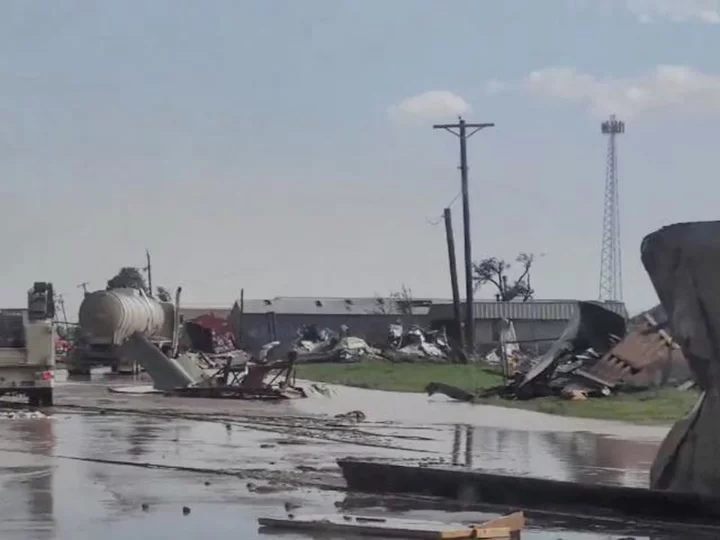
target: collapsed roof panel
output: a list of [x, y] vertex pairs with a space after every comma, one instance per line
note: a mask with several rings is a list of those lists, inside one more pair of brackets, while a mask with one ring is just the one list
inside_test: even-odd
[[625, 318], [595, 302], [578, 302], [573, 315], [559, 339], [555, 341], [548, 352], [542, 356], [528, 372], [518, 386], [518, 390], [528, 385], [545, 374], [550, 372], [560, 358], [566, 353], [578, 349], [582, 350], [591, 348], [602, 353], [611, 346], [611, 336], [623, 337], [626, 331]]

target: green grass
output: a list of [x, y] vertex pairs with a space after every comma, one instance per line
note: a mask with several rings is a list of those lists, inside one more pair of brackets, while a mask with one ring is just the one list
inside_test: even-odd
[[[483, 366], [469, 365], [419, 364], [396, 364], [388, 362], [373, 361], [353, 364], [322, 364], [302, 365], [298, 367], [298, 378], [362, 388], [404, 392], [423, 392], [426, 385], [433, 381], [446, 383], [470, 391], [478, 391], [502, 384], [502, 377]], [[499, 398], [481, 399], [479, 403], [534, 410], [550, 414], [588, 418], [611, 419], [646, 424], [671, 423], [685, 415], [696, 402], [698, 395], [697, 391], [682, 391], [672, 388], [642, 391], [580, 401], [572, 401], [557, 397], [548, 397], [525, 401], [512, 401]]]
[[404, 392], [423, 392], [429, 382], [442, 382], [468, 390], [481, 390], [502, 384], [501, 376], [475, 365], [460, 365], [396, 363], [377, 361], [369, 361], [350, 364], [307, 364], [299, 366], [297, 372], [298, 378], [362, 388]]

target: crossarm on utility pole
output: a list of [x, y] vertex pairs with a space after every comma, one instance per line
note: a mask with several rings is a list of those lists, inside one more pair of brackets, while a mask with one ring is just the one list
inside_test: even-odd
[[[436, 129], [443, 129], [458, 137], [460, 141], [460, 163], [463, 206], [463, 216], [466, 296], [465, 315], [465, 334], [466, 354], [470, 355], [474, 354], [474, 305], [473, 296], [474, 292], [472, 270], [472, 254], [470, 224], [470, 213], [466, 146], [467, 138], [483, 128], [494, 127], [494, 123], [486, 123], [468, 124], [460, 116], [457, 124], [437, 124], [432, 127]], [[472, 130], [468, 135], [468, 127]]]

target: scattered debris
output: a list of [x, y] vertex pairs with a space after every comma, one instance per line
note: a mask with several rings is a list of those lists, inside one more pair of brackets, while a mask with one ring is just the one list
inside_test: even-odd
[[114, 393], [132, 395], [162, 394], [162, 391], [157, 389], [150, 385], [145, 385], [141, 386], [126, 386], [108, 387], [108, 392]]
[[318, 329], [316, 325], [304, 325], [298, 332], [298, 338], [294, 345], [292, 350], [296, 352], [299, 363], [325, 363], [338, 362], [345, 363], [356, 362], [364, 359], [380, 357], [380, 351], [372, 347], [363, 339], [349, 335], [350, 329], [347, 325], [342, 325], [339, 335], [326, 328]]
[[628, 522], [648, 522], [693, 528], [717, 527], [720, 523], [720, 498], [709, 494], [670, 490], [664, 491], [646, 488], [572, 481], [497, 473], [466, 467], [449, 467], [445, 465], [417, 465], [374, 459], [360, 459], [347, 458], [338, 460], [348, 487], [353, 492], [405, 494], [426, 497], [439, 497], [456, 500], [460, 492], [472, 493], [471, 503], [486, 505], [520, 506], [527, 511], [561, 512], [565, 515], [616, 515]]
[[426, 386], [425, 390], [428, 395], [431, 396], [437, 393], [443, 394], [455, 400], [470, 402], [474, 401], [476, 396], [471, 393], [451, 385], [435, 382], [431, 382]]
[[331, 514], [327, 515], [317, 515], [297, 516], [290, 514], [285, 518], [259, 518], [258, 522], [262, 529], [279, 529], [311, 531], [315, 533], [342, 533], [366, 536], [414, 538], [421, 539], [442, 539], [446, 538], [463, 539], [510, 539], [526, 526], [523, 512], [518, 512], [479, 524], [450, 523], [379, 517]]
[[16, 419], [20, 420], [31, 419], [47, 419], [51, 417], [38, 411], [10, 411], [6, 412], [2, 411], [4, 412], [0, 412], [0, 419]]
[[366, 417], [365, 413], [359, 410], [355, 410], [347, 413], [341, 414], [337, 414], [333, 417], [336, 419], [341, 419], [356, 422], [360, 422], [365, 421]]
[[219, 365], [202, 353], [189, 352], [174, 358], [169, 357], [140, 333], [135, 333], [128, 338], [121, 348], [123, 356], [131, 357], [143, 367], [153, 380], [154, 388], [167, 394], [194, 397], [247, 399], [287, 399], [297, 397], [306, 397], [304, 390], [295, 386], [295, 359], [291, 352], [289, 360], [269, 361], [262, 363], [252, 363], [233, 355], [227, 356], [224, 364]]
[[[524, 358], [517, 345], [512, 324], [505, 320], [499, 347], [485, 358], [491, 362], [502, 366], [507, 383], [482, 393], [479, 397], [501, 396], [505, 398], [526, 400], [551, 395], [560, 396], [570, 400], [583, 400], [594, 397], [604, 397], [624, 389], [672, 384], [678, 384], [686, 379], [686, 361], [678, 345], [664, 328], [655, 321], [651, 314], [646, 313], [630, 332], [626, 334], [626, 323], [623, 317], [595, 302], [578, 302], [578, 308], [561, 336], [544, 355], [534, 358]], [[472, 402], [476, 396], [462, 389], [433, 381], [425, 388], [428, 395], [441, 393], [459, 401]]]
[[398, 338], [397, 334], [402, 331], [402, 327], [396, 324], [390, 326], [389, 334], [390, 348], [383, 352], [383, 357], [394, 362], [425, 362], [432, 361], [447, 362], [452, 355], [452, 351], [444, 332], [438, 330], [434, 331], [427, 331], [416, 325], [411, 326], [408, 331], [404, 333]]
[[188, 340], [190, 349], [210, 354], [222, 354], [237, 350], [234, 334], [227, 319], [221, 318], [211, 314], [206, 314], [185, 322], [184, 327], [184, 333]]

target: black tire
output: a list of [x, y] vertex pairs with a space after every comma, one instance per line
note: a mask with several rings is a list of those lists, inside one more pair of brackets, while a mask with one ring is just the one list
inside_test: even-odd
[[39, 391], [39, 407], [53, 407], [53, 388], [43, 389]]
[[34, 391], [29, 393], [28, 394], [28, 403], [29, 407], [34, 408], [36, 408], [40, 406], [40, 395], [38, 391]]

